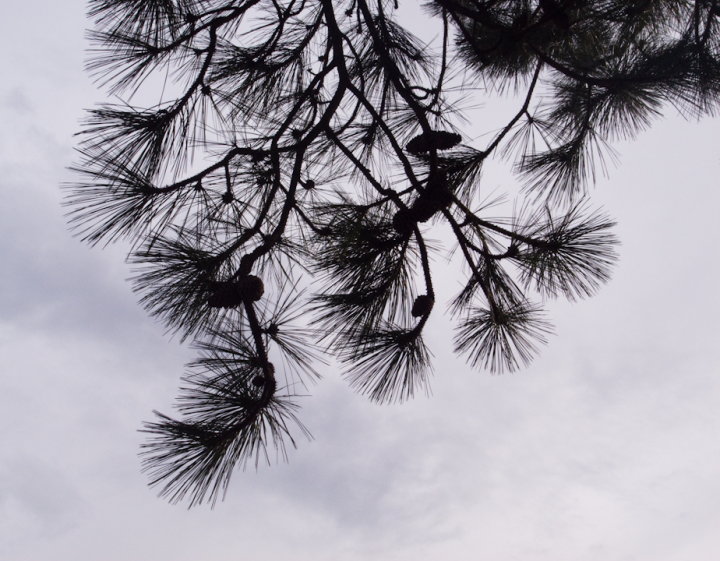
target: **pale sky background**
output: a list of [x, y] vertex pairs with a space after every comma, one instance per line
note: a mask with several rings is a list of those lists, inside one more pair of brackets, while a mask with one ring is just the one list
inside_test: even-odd
[[[59, 183], [71, 180], [72, 147], [82, 111], [104, 98], [84, 73], [84, 2], [39, 0], [4, 3], [0, 34], [0, 428], [0, 559], [11, 561], [219, 560], [395, 560], [710, 561], [720, 559], [720, 299], [719, 295], [720, 122], [685, 122], [672, 108], [634, 143], [617, 144], [622, 160], [594, 189], [593, 199], [619, 221], [620, 260], [611, 283], [590, 301], [550, 304], [556, 335], [529, 369], [498, 377], [472, 370], [452, 354], [448, 320], [435, 313], [426, 336], [435, 355], [434, 395], [399, 406], [376, 406], [351, 391], [332, 367], [302, 405], [301, 418], [316, 438], [289, 452], [291, 462], [235, 474], [227, 498], [214, 509], [170, 506], [148, 488], [136, 454], [142, 438], [136, 431], [154, 408], [170, 412], [184, 365], [194, 354], [168, 338], [135, 302], [122, 247], [91, 249], [71, 237], [64, 220]], [[483, 187], [492, 190], [511, 179], [489, 174]], [[439, 284], [447, 297], [457, 289], [450, 274]]]

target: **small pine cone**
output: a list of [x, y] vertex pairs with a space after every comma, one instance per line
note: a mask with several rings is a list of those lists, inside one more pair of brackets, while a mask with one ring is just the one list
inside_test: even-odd
[[242, 299], [251, 302], [256, 302], [264, 295], [264, 283], [258, 276], [250, 275], [242, 279], [238, 284], [238, 292]]
[[310, 179], [301, 184], [302, 186], [305, 190], [310, 190], [314, 189], [316, 185], [314, 181], [315, 180]]
[[453, 195], [451, 191], [447, 189], [443, 190], [436, 190], [431, 193], [432, 200], [433, 200], [440, 210], [449, 207], [453, 202]]
[[426, 222], [440, 210], [439, 206], [436, 202], [433, 197], [421, 196], [412, 204], [412, 213], [416, 220], [420, 222]]
[[453, 201], [453, 194], [450, 189], [446, 172], [441, 169], [438, 173], [434, 174], [429, 177], [426, 185], [427, 195], [435, 201], [439, 208], [447, 208]]
[[459, 134], [453, 133], [446, 131], [431, 131], [428, 133], [423, 133], [411, 139], [406, 146], [406, 151], [415, 155], [428, 152], [433, 149], [444, 150], [454, 147], [461, 142], [462, 138]]
[[412, 212], [417, 221], [422, 222], [426, 222], [439, 211], [449, 206], [452, 202], [453, 198], [448, 186], [446, 173], [442, 171], [431, 176], [427, 182], [425, 191], [419, 198], [415, 200], [412, 206]]
[[242, 302], [237, 293], [236, 283], [228, 282], [219, 282], [216, 285], [212, 293], [208, 299], [208, 305], [212, 308], [233, 308], [239, 305]]
[[434, 304], [434, 299], [428, 295], [419, 295], [415, 300], [412, 308], [411, 313], [413, 317], [423, 317], [428, 315], [432, 309]]
[[439, 170], [438, 172], [430, 175], [427, 180], [426, 189], [431, 192], [445, 192], [449, 189], [448, 185], [448, 181], [447, 174], [444, 170]]
[[222, 195], [221, 199], [224, 204], [228, 204], [232, 203], [235, 200], [233, 192], [227, 191]]
[[405, 209], [401, 209], [397, 211], [393, 217], [392, 222], [394, 229], [402, 236], [409, 236], [414, 230], [416, 220], [410, 210]]

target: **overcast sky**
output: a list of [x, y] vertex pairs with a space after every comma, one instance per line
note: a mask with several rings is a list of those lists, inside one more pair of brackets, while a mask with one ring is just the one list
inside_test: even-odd
[[[289, 452], [290, 462], [235, 474], [226, 500], [214, 509], [174, 507], [157, 498], [140, 472], [138, 429], [154, 408], [169, 412], [184, 365], [194, 354], [168, 338], [135, 302], [122, 247], [90, 249], [68, 234], [58, 185], [73, 178], [67, 171], [82, 110], [103, 99], [83, 71], [85, 18], [83, 1], [5, 2], [0, 28], [0, 390], [0, 558], [11, 561], [218, 560], [242, 559], [279, 560], [593, 560], [712, 561], [720, 558], [720, 316], [719, 292], [720, 122], [686, 122], [672, 109], [636, 142], [617, 145], [622, 163], [595, 187], [592, 198], [618, 220], [621, 259], [611, 283], [590, 301], [549, 304], [557, 333], [530, 368], [510, 376], [473, 371], [451, 353], [448, 318], [434, 317], [426, 335], [436, 357], [432, 396], [398, 406], [376, 406], [351, 391], [332, 368], [302, 403], [301, 418], [316, 438]], [[455, 279], [447, 275], [438, 288], [447, 298], [456, 291]], [[498, 188], [504, 179], [490, 175], [486, 189]]]

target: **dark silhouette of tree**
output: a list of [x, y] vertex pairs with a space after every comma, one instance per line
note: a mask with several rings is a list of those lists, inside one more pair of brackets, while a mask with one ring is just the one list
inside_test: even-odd
[[[89, 68], [121, 102], [90, 110], [80, 141], [79, 181], [69, 187], [70, 222], [90, 244], [130, 240], [135, 287], [148, 311], [183, 338], [192, 338], [201, 355], [190, 367], [179, 400], [180, 421], [161, 414], [146, 426], [145, 468], [170, 500], [213, 501], [225, 493], [233, 469], [266, 458], [268, 449], [291, 441], [290, 424], [299, 424], [293, 399], [308, 378], [318, 377], [312, 365], [323, 348], [343, 364], [350, 385], [376, 402], [402, 401], [425, 389], [432, 363], [422, 333], [435, 305], [431, 257], [442, 249], [425, 241], [434, 224], [445, 224], [455, 237], [454, 257], [463, 261], [468, 278], [449, 307], [459, 322], [455, 346], [475, 366], [502, 373], [528, 363], [550, 328], [532, 295], [573, 299], [589, 296], [608, 279], [614, 258], [613, 220], [590, 208], [584, 194], [613, 139], [635, 137], [668, 103], [693, 118], [715, 111], [720, 87], [719, 29], [720, 4], [715, 0], [434, 0], [416, 9], [440, 30], [436, 44], [424, 45], [396, 20], [396, 5], [387, 0], [91, 0], [90, 16], [96, 20]], [[471, 145], [458, 127], [462, 97], [491, 91], [517, 93], [518, 111], [483, 146]], [[511, 157], [526, 194], [510, 217], [493, 218], [479, 191], [482, 165], [491, 157]], [[141, 107], [133, 104], [144, 95], [156, 100]]]

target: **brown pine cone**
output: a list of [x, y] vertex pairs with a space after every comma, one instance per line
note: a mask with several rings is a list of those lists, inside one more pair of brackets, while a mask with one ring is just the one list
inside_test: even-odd
[[458, 134], [446, 131], [430, 131], [430, 133], [423, 133], [411, 139], [406, 146], [406, 151], [415, 155], [431, 151], [433, 148], [437, 150], [445, 150], [453, 147], [460, 143], [463, 138]]
[[394, 214], [392, 221], [394, 229], [402, 236], [409, 236], [414, 230], [416, 220], [410, 210], [404, 209], [400, 209]]
[[428, 295], [419, 295], [415, 300], [412, 308], [411, 313], [413, 317], [423, 317], [428, 315], [432, 309], [434, 304], [434, 299]]

